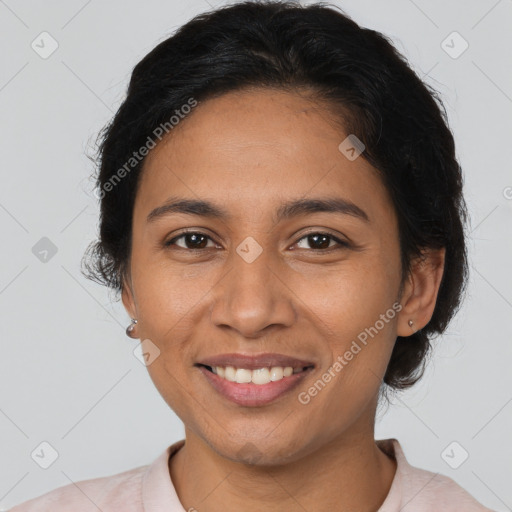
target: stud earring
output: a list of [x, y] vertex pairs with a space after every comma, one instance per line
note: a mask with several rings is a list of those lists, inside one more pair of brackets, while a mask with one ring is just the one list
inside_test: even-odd
[[413, 322], [414, 321], [410, 320], [409, 319], [408, 324], [411, 328], [413, 326]]
[[136, 338], [135, 337], [133, 333], [136, 323], [137, 325], [137, 320], [135, 319], [131, 319], [131, 323], [130, 324], [126, 329], [126, 335], [132, 338]]

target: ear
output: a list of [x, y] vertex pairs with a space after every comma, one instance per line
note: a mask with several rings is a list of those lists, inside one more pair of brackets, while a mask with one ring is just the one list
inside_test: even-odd
[[126, 277], [123, 277], [122, 292], [121, 296], [123, 304], [130, 318], [137, 318], [136, 307], [130, 279]]
[[[404, 337], [409, 336], [427, 325], [433, 314], [444, 270], [446, 249], [444, 247], [440, 249], [428, 248], [422, 251], [422, 255], [414, 260], [411, 265], [411, 270], [407, 278], [401, 298], [402, 309], [398, 315], [397, 335]], [[409, 325], [409, 319], [413, 322], [412, 326]]]

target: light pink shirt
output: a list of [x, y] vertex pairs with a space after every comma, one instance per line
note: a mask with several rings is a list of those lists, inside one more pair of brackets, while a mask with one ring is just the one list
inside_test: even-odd
[[[151, 464], [114, 475], [81, 481], [61, 487], [14, 507], [10, 512], [96, 512], [100, 510], [104, 512], [186, 512], [177, 495], [168, 470], [168, 459], [186, 442], [182, 439], [169, 447]], [[377, 512], [494, 512], [480, 504], [467, 492], [454, 481], [448, 477], [411, 466], [406, 460], [400, 444], [396, 439], [377, 440], [379, 447], [397, 460], [397, 469], [389, 493]]]

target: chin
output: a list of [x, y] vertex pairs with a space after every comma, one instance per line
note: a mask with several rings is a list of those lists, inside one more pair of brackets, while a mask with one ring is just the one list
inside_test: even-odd
[[[256, 434], [251, 440], [250, 436], [242, 436], [235, 438], [226, 436], [216, 442], [208, 441], [208, 443], [213, 450], [221, 456], [232, 461], [244, 464], [263, 466], [274, 466], [281, 465], [293, 462], [304, 456], [306, 449], [304, 446], [298, 446], [298, 440], [294, 440], [290, 435], [281, 437], [276, 437], [267, 433], [259, 438]], [[304, 434], [299, 435], [300, 443], [304, 443]]]

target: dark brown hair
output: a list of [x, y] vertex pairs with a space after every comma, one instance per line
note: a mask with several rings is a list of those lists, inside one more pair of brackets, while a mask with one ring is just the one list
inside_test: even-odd
[[101, 203], [99, 239], [90, 245], [84, 256], [82, 272], [89, 278], [120, 292], [130, 256], [132, 215], [138, 180], [144, 159], [130, 160], [172, 116], [182, 116], [181, 108], [193, 98], [199, 102], [247, 87], [269, 87], [289, 90], [311, 89], [318, 100], [330, 104], [333, 112], [349, 112], [343, 119], [347, 133], [355, 134], [365, 145], [363, 156], [378, 170], [392, 198], [398, 218], [403, 276], [410, 271], [412, 261], [426, 248], [446, 248], [445, 268], [432, 318], [424, 328], [408, 337], [397, 338], [384, 381], [392, 389], [406, 389], [422, 376], [432, 337], [443, 332], [460, 305], [468, 274], [464, 226], [467, 215], [462, 192], [463, 182], [444, 108], [435, 91], [417, 76], [387, 38], [379, 32], [360, 27], [337, 7], [320, 3], [304, 6], [294, 2], [248, 1], [225, 7], [197, 16], [156, 47], [134, 67], [126, 98], [111, 121], [99, 135], [99, 172], [95, 180]]

